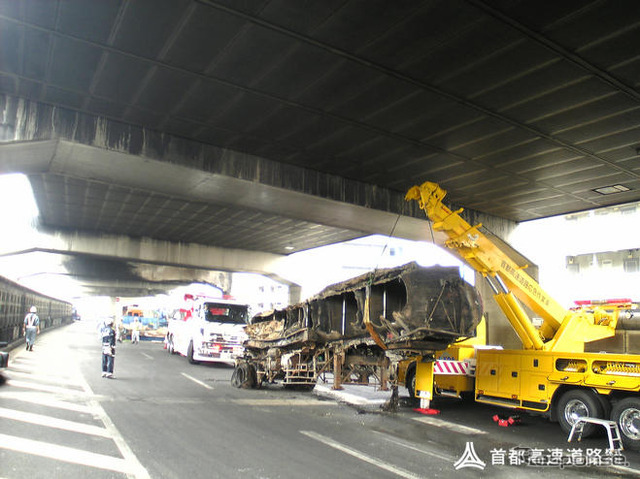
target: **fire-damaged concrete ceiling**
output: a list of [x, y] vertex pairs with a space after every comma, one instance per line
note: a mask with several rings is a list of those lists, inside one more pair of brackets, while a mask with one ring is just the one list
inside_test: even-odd
[[[315, 172], [340, 177], [402, 194], [412, 185], [428, 180], [439, 182], [457, 205], [518, 222], [640, 199], [640, 1], [443, 0], [413, 1], [326, 0], [307, 2], [280, 0], [59, 0], [0, 0], [0, 94], [109, 120]], [[309, 236], [308, 247], [356, 237], [363, 233], [226, 204], [194, 202], [159, 191], [143, 191], [105, 180], [43, 174], [32, 177], [44, 222], [53, 227], [101, 229], [98, 209], [76, 214], [82, 198], [102, 199], [118, 210], [116, 233], [134, 235], [158, 231], [163, 239], [180, 241], [179, 217], [189, 218], [191, 228], [207, 219], [244, 231], [249, 223], [254, 233], [233, 238], [233, 247], [259, 249], [270, 240], [270, 252], [290, 243], [300, 234]], [[137, 232], [140, 215], [152, 219], [152, 228]]]

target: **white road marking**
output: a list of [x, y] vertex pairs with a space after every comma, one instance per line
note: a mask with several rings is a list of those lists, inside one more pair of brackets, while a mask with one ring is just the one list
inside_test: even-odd
[[26, 365], [27, 364], [16, 364], [13, 361], [8, 370], [10, 372], [35, 373], [54, 375], [57, 377], [65, 377], [71, 380], [72, 376], [66, 372], [66, 369], [58, 369], [51, 364], [47, 365], [38, 363]]
[[214, 388], [211, 386], [183, 372], [181, 374], [186, 378], [206, 388], [207, 389], [213, 390]]
[[400, 439], [393, 437], [381, 432], [377, 431], [373, 431], [374, 433], [379, 435], [383, 439], [396, 445], [408, 449], [427, 455], [449, 462], [454, 463], [457, 458], [447, 455], [443, 453], [431, 451], [423, 447], [418, 447], [414, 445]]
[[64, 446], [7, 435], [0, 433], [0, 448], [63, 461], [66, 462], [99, 468], [133, 475], [138, 478], [138, 472], [128, 460], [81, 450]]
[[151, 360], [155, 359], [150, 355], [146, 353], [142, 352], [140, 353], [146, 358], [150, 360]]
[[37, 393], [6, 391], [2, 391], [0, 394], [0, 398], [17, 399], [21, 401], [43, 406], [61, 409], [88, 414], [93, 414], [93, 410], [85, 405], [59, 400], [50, 394], [46, 393]]
[[63, 385], [71, 387], [82, 387], [78, 383], [73, 381], [71, 378], [64, 376], [55, 376], [48, 374], [43, 374], [24, 372], [11, 369], [9, 370], [8, 379], [17, 378], [27, 379], [31, 379], [35, 381], [42, 381], [51, 383], [55, 383], [59, 385]]
[[[150, 475], [144, 467], [139, 461], [129, 446], [119, 432], [109, 417], [99, 403], [94, 399], [89, 399], [88, 404], [93, 410], [95, 415], [101, 420], [127, 464], [132, 478], [139, 479], [150, 479]], [[80, 376], [83, 386], [85, 392], [89, 398], [95, 397], [94, 393], [89, 385], [86, 381], [83, 376]]]
[[[90, 414], [103, 424], [104, 428], [31, 413], [24, 413], [7, 409], [0, 409], [0, 416], [47, 426], [61, 428], [76, 432], [97, 435], [111, 439], [119, 450], [120, 458], [40, 441], [0, 434], [0, 449], [12, 450], [76, 464], [125, 473], [129, 479], [150, 479], [149, 473], [139, 461], [97, 400], [95, 395], [77, 367], [76, 357], [69, 348], [44, 361], [35, 361], [38, 355], [23, 358], [20, 352], [14, 358], [19, 369], [28, 369], [32, 371], [31, 379], [47, 374], [59, 378], [61, 372], [72, 373], [72, 379], [76, 380], [80, 389], [71, 389], [29, 381], [9, 380], [10, 391], [18, 397], [27, 397], [34, 403], [37, 396], [48, 397], [45, 405]], [[74, 400], [84, 404], [74, 406], [66, 401]], [[66, 400], [62, 401], [54, 396], [61, 396]], [[0, 397], [11, 397], [1, 392]]]
[[0, 407], [0, 417], [17, 421], [30, 423], [48, 427], [86, 434], [104, 437], [110, 437], [109, 433], [105, 429], [100, 427], [77, 422], [59, 419], [49, 416], [26, 412], [4, 408]]
[[[83, 402], [87, 405], [81, 407], [82, 411], [91, 414], [104, 425], [104, 430], [100, 434], [112, 440], [120, 453], [121, 457], [114, 457], [44, 442], [0, 434], [0, 449], [7, 449], [82, 465], [125, 473], [129, 479], [150, 479], [150, 475], [137, 458], [97, 400], [91, 388], [79, 371], [74, 376], [81, 388], [75, 390], [32, 382], [10, 380], [9, 384], [16, 388], [28, 389], [61, 395], [66, 399], [72, 398]], [[52, 374], [59, 370], [72, 371], [77, 371], [77, 364], [72, 359], [65, 363], [59, 359], [52, 370]], [[32, 416], [28, 419], [45, 421], [44, 419]], [[33, 397], [35, 393], [22, 393], [29, 395]], [[98, 432], [99, 427], [90, 431]], [[57, 425], [65, 425], [61, 421]], [[62, 402], [57, 402], [60, 407]], [[38, 372], [43, 370], [38, 368]]]
[[445, 421], [431, 417], [423, 416], [425, 417], [421, 417], [413, 418], [414, 420], [438, 427], [447, 429], [464, 434], [469, 434], [484, 435], [488, 432], [481, 430]]
[[49, 385], [22, 381], [9, 379], [7, 382], [7, 384], [13, 387], [48, 392], [57, 394], [68, 395], [74, 395], [83, 394], [84, 396], [84, 391], [77, 389], [72, 389]]
[[388, 463], [338, 442], [332, 439], [312, 431], [299, 431], [303, 434], [309, 437], [361, 460], [379, 468], [408, 479], [419, 479], [422, 477], [411, 472]]

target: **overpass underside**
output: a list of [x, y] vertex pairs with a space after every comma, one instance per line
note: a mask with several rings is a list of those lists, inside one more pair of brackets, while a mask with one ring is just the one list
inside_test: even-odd
[[[0, 146], [0, 173], [24, 173], [32, 184], [39, 213], [39, 231], [28, 241], [19, 240], [14, 247], [4, 247], [3, 256], [36, 252], [65, 254], [69, 275], [81, 277], [80, 270], [85, 270], [84, 281], [103, 290], [156, 290], [174, 282], [206, 281], [210, 271], [243, 271], [259, 273], [283, 280], [279, 260], [294, 252], [347, 240], [373, 233], [381, 233], [418, 238], [425, 236], [424, 220], [400, 215], [408, 206], [401, 194], [236, 152], [72, 111], [9, 97], [2, 97], [5, 122], [4, 141]], [[89, 268], [103, 275], [120, 271], [117, 284], [110, 288], [85, 273]], [[138, 274], [143, 265], [155, 269], [154, 278]]]
[[[74, 111], [10, 97], [3, 97], [5, 125], [4, 141], [0, 146], [0, 173], [24, 173], [32, 184], [39, 213], [40, 232], [33, 244], [3, 251], [5, 255], [33, 251], [64, 254], [83, 258], [83, 262], [113, 261], [125, 264], [121, 269], [130, 272], [144, 264], [167, 268], [161, 282], [171, 284], [187, 280], [188, 271], [194, 271], [193, 280], [203, 279], [207, 271], [260, 273], [287, 283], [284, 261], [291, 253], [373, 234], [381, 234], [415, 240], [440, 241], [431, 231], [420, 210], [405, 201], [403, 193], [145, 129]], [[488, 218], [499, 231], [508, 231], [512, 222]], [[153, 280], [137, 275], [142, 288], [151, 291]], [[121, 275], [120, 286], [133, 288], [131, 276]]]

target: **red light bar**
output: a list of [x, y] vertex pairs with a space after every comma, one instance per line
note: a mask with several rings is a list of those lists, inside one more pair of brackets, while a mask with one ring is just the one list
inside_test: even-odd
[[598, 300], [577, 300], [573, 302], [579, 306], [599, 305], [608, 304], [628, 304], [634, 302], [629, 298], [612, 298], [614, 299]]

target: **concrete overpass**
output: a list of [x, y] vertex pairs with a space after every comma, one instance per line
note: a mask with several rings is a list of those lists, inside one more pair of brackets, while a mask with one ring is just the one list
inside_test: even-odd
[[129, 256], [113, 252], [115, 244], [133, 242], [139, 251], [149, 242], [173, 250], [151, 264], [177, 265], [188, 260], [176, 253], [188, 244], [220, 254], [207, 268], [256, 270], [245, 258], [266, 257], [257, 270], [268, 272], [273, 259], [292, 252], [374, 233], [429, 240], [423, 214], [402, 200], [406, 188], [426, 180], [439, 181], [450, 193], [450, 200], [465, 207], [498, 234], [506, 234], [515, 222], [626, 202], [640, 200], [638, 57], [634, 39], [640, 32], [640, 8], [636, 2], [602, 1], [541, 3], [534, 1], [471, 0], [369, 3], [345, 0], [312, 3], [268, 1], [231, 2], [210, 0], [102, 1], [0, 1], [0, 91], [1, 121], [0, 172], [25, 172], [34, 188], [42, 225], [68, 237], [113, 239], [104, 256], [99, 248], [73, 254], [123, 260]]

